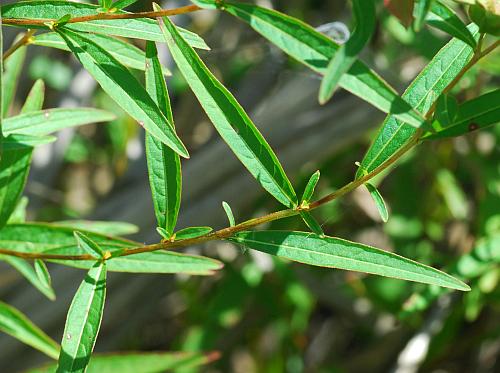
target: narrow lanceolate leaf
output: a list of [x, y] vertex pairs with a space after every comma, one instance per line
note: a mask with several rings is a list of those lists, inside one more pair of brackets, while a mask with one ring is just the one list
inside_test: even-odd
[[330, 237], [322, 237], [312, 233], [304, 232], [276, 231], [266, 231], [238, 233], [229, 240], [242, 244], [252, 249], [310, 265], [356, 271], [435, 285], [465, 291], [471, 290], [468, 286], [459, 280], [438, 270], [386, 251], [342, 239]]
[[[473, 54], [473, 50], [469, 45], [458, 39], [454, 38], [443, 47], [408, 87], [403, 96], [408, 102], [420, 112], [426, 113], [430, 110], [437, 99], [470, 60]], [[356, 175], [359, 179], [365, 172], [371, 172], [389, 159], [402, 147], [409, 141], [416, 131], [414, 127], [407, 125], [389, 114], [383, 123], [375, 139], [363, 159]], [[478, 27], [472, 23], [469, 28], [474, 37], [478, 38]]]
[[324, 236], [324, 233], [322, 227], [312, 215], [309, 211], [303, 211], [300, 211], [300, 215], [303, 220], [307, 226], [311, 229], [311, 231], [320, 236]]
[[134, 3], [138, 1], [139, 0], [117, 0], [112, 4], [113, 8], [120, 9], [122, 9], [133, 4]]
[[159, 20], [167, 44], [178, 67], [200, 102], [203, 108], [219, 133], [235, 154], [250, 172], [270, 194], [287, 207], [294, 207], [297, 203], [297, 198], [293, 188], [278, 159], [269, 145], [241, 106], [232, 95], [215, 77], [207, 68], [196, 53], [186, 42], [169, 19], [166, 17]]
[[318, 170], [311, 176], [304, 190], [301, 201], [304, 203], [309, 203], [314, 193], [315, 188], [319, 180], [320, 176], [320, 171]]
[[18, 49], [12, 54], [8, 57], [4, 63], [4, 72], [2, 80], [3, 91], [2, 100], [2, 113], [4, 118], [9, 115], [9, 109], [14, 98], [17, 88], [18, 82], [24, 63], [26, 55], [26, 47], [23, 46]]
[[433, 4], [434, 0], [419, 0], [416, 4], [414, 8], [415, 17], [414, 24], [413, 23], [415, 31], [420, 31], [424, 23], [426, 17]]
[[44, 136], [65, 128], [83, 125], [92, 123], [107, 122], [115, 119], [114, 114], [106, 111], [89, 108], [74, 108], [68, 109], [59, 108], [55, 109], [40, 110], [11, 117], [4, 120], [4, 135], [15, 134], [22, 134], [36, 136]]
[[0, 302], [0, 330], [10, 335], [24, 343], [44, 353], [50, 357], [56, 359], [59, 354], [59, 345], [54, 341], [39, 328], [34, 324], [23, 314], [18, 310], [6, 303]]
[[228, 219], [230, 226], [235, 226], [236, 224], [235, 220], [234, 215], [230, 206], [227, 202], [223, 201], [222, 204], [224, 210], [228, 218]]
[[[105, 35], [93, 34], [92, 36], [92, 40], [104, 48], [123, 65], [133, 69], [141, 70], [145, 70], [145, 53], [140, 49], [129, 43], [119, 39]], [[50, 32], [37, 35], [34, 35], [30, 40], [30, 44], [34, 45], [50, 47], [68, 51], [70, 50], [66, 43], [57, 33]], [[163, 74], [167, 75], [171, 74], [167, 68], [162, 67]]]
[[57, 138], [53, 136], [36, 136], [28, 135], [14, 134], [3, 138], [3, 142], [2, 147], [5, 150], [24, 149], [27, 147], [35, 147], [51, 143], [57, 140]]
[[[156, 251], [111, 258], [106, 261], [108, 272], [143, 273], [169, 274], [182, 273], [193, 275], [212, 275], [223, 267], [222, 263], [216, 260], [207, 257], [169, 252]], [[76, 268], [87, 269], [93, 264], [89, 261], [53, 260], [53, 262]], [[70, 251], [65, 249], [57, 249], [50, 252], [61, 254], [69, 254]]]
[[435, 0], [431, 7], [431, 12], [426, 15], [426, 22], [431, 26], [441, 30], [463, 41], [468, 44], [474, 49], [476, 46], [476, 40], [467, 27], [456, 14], [455, 12], [439, 1]]
[[[10, 224], [4, 227], [0, 232], [0, 248], [27, 253], [50, 253], [56, 250], [66, 250], [73, 255], [78, 255], [87, 254], [87, 252], [78, 246], [74, 236], [74, 230], [68, 227], [45, 223], [35, 223], [31, 222], [22, 224]], [[136, 242], [116, 237], [96, 233], [79, 229], [83, 233], [99, 245], [112, 253], [128, 248], [140, 246], [142, 245]]]
[[74, 54], [84, 67], [96, 80], [107, 94], [152, 135], [184, 157], [188, 158], [189, 154], [168, 120], [135, 77], [106, 50], [91, 40], [65, 28], [59, 28], [58, 31]]
[[[94, 354], [91, 359], [85, 373], [147, 373], [176, 371], [186, 369], [191, 369], [205, 365], [217, 359], [219, 354], [214, 352], [206, 354], [202, 353], [180, 352], [143, 352], [125, 353], [122, 352], [113, 354]], [[55, 371], [56, 365], [50, 364], [27, 371], [26, 373], [49, 373]]]
[[69, 220], [65, 221], [58, 221], [53, 224], [63, 227], [68, 227], [74, 230], [83, 230], [101, 234], [106, 235], [128, 235], [136, 233], [140, 230], [136, 225], [126, 222], [102, 221], [78, 220]]
[[41, 281], [36, 271], [30, 263], [23, 259], [11, 256], [4, 255], [0, 255], [0, 260], [4, 261], [9, 264], [13, 267], [28, 281], [38, 290], [48, 298], [48, 299], [53, 300], [55, 299], [55, 294], [50, 282]]
[[27, 178], [32, 155], [32, 147], [16, 144], [18, 145], [10, 148], [8, 142], [3, 139], [3, 143], [2, 156], [0, 160], [0, 229], [5, 225], [11, 214], [14, 210], [24, 188]]
[[500, 122], [500, 89], [498, 89], [465, 102], [459, 106], [453, 121], [447, 125], [438, 122], [432, 124], [435, 129], [435, 133], [428, 133], [422, 138], [431, 140], [459, 136]]
[[78, 246], [84, 250], [88, 253], [96, 258], [102, 258], [104, 257], [104, 253], [100, 246], [86, 235], [83, 233], [76, 231], [74, 233]]
[[[290, 56], [322, 75], [326, 73], [327, 66], [336, 53], [339, 47], [333, 40], [299, 20], [271, 9], [267, 9], [248, 4], [225, 1], [222, 9], [248, 23], [252, 28]], [[420, 126], [424, 121], [422, 117], [413, 110], [411, 106], [402, 99], [392, 87], [373, 71], [368, 68], [363, 62], [356, 60], [349, 71], [341, 77], [339, 84], [341, 87], [365, 100], [382, 111], [390, 113], [414, 126]]]
[[211, 227], [190, 227], [180, 230], [175, 233], [175, 240], [181, 240], [190, 239], [198, 237], [205, 235], [209, 233], [213, 230]]
[[376, 187], [369, 183], [365, 183], [365, 185], [369, 192], [376, 205], [378, 211], [383, 222], [387, 222], [388, 220], [388, 212], [387, 207], [384, 200], [382, 196]]
[[51, 288], [51, 277], [49, 272], [48, 269], [43, 261], [37, 258], [34, 262], [34, 266], [36, 274], [40, 282], [41, 283], [42, 283], [45, 288]]
[[[37, 20], [56, 20], [69, 14], [73, 17], [93, 16], [98, 14], [97, 10], [99, 7], [93, 4], [88, 4], [63, 0], [47, 0], [42, 2], [38, 1], [25, 1], [4, 5], [1, 8], [4, 18], [30, 19]], [[151, 19], [117, 19], [115, 20], [99, 20], [67, 24], [66, 27], [75, 31], [118, 36], [122, 37], [149, 40], [160, 42], [164, 42], [163, 38], [157, 22]], [[179, 31], [190, 45], [195, 48], [208, 50], [210, 49], [202, 38], [198, 35], [185, 29], [179, 28]], [[30, 25], [28, 24], [24, 26], [30, 26], [34, 28], [40, 28], [40, 25]], [[123, 11], [118, 11], [114, 14], [127, 13]]]
[[[32, 155], [32, 146], [38, 145], [36, 141], [46, 142], [46, 138], [39, 139], [27, 138], [22, 135], [17, 135], [9, 136], [8, 124], [2, 123], [2, 131], [6, 138], [2, 138], [2, 156], [0, 159], [0, 228], [5, 225], [16, 206], [24, 188], [29, 172]], [[30, 92], [23, 106], [22, 111], [28, 115], [32, 111], [40, 110], [43, 104], [44, 98], [44, 87], [43, 82], [37, 81]], [[14, 61], [18, 61], [18, 58], [13, 55]], [[15, 69], [12, 65], [10, 68]]]
[[34, 84], [29, 93], [21, 109], [20, 113], [25, 114], [37, 111], [42, 109], [44, 101], [45, 95], [45, 85], [43, 80], [38, 79]]
[[[163, 228], [171, 235], [175, 228], [180, 207], [182, 186], [182, 178], [180, 157], [172, 150], [153, 137], [147, 134], [145, 139], [149, 181], [151, 189], [154, 208], [155, 213], [159, 227]], [[146, 69], [146, 89], [149, 94], [158, 105], [173, 127], [174, 121], [167, 88], [154, 42], [147, 42], [145, 63]]]
[[375, 29], [376, 21], [376, 15], [375, 4], [373, 0], [352, 0], [355, 28], [347, 42], [339, 47], [329, 64], [327, 68], [319, 90], [319, 103], [324, 104], [332, 97], [341, 78], [344, 74], [348, 72], [352, 65], [357, 60], [357, 56], [369, 41]]
[[76, 293], [69, 309], [67, 317], [61, 345], [61, 350], [58, 361], [57, 373], [68, 372], [84, 372], [90, 359], [100, 327], [104, 305], [106, 290], [106, 265], [103, 261], [95, 264], [89, 271]]

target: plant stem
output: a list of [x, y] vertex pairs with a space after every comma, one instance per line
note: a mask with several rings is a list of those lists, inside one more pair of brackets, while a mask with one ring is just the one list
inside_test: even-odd
[[[189, 13], [201, 10], [201, 8], [195, 5], [190, 5], [172, 9], [167, 9], [159, 11], [128, 13], [100, 13], [93, 15], [72, 18], [66, 23], [78, 23], [99, 20], [132, 19], [143, 18], [153, 18], [167, 16], [171, 16]], [[3, 24], [7, 25], [30, 26], [43, 26], [47, 27], [45, 23], [57, 22], [57, 19], [39, 19], [17, 18], [3, 18]]]
[[3, 59], [4, 61], [10, 56], [17, 50], [23, 46], [27, 45], [28, 44], [31, 37], [35, 34], [36, 30], [32, 30], [28, 29], [27, 33], [19, 40], [8, 49], [3, 55]]

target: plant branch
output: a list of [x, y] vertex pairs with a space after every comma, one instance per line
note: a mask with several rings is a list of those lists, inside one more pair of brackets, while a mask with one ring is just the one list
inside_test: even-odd
[[[154, 18], [167, 16], [171, 16], [189, 13], [201, 10], [201, 8], [195, 5], [190, 5], [172, 9], [167, 9], [159, 11], [128, 13], [99, 13], [94, 15], [84, 16], [72, 18], [66, 22], [67, 24], [86, 22], [98, 20], [134, 19], [141, 18]], [[46, 24], [52, 22], [56, 23], [58, 19], [39, 19], [17, 18], [3, 18], [3, 24], [7, 25], [30, 26], [46, 26]]]
[[10, 56], [17, 50], [23, 46], [27, 45], [28, 44], [31, 37], [35, 34], [36, 30], [32, 30], [28, 29], [27, 33], [20, 39], [9, 48], [3, 55], [3, 59], [4, 61]]

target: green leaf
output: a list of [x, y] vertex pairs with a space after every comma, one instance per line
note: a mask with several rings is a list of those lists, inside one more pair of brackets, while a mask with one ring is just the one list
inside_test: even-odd
[[128, 235], [136, 233], [140, 230], [136, 225], [130, 223], [124, 222], [102, 221], [76, 220], [69, 220], [67, 221], [58, 221], [53, 224], [64, 227], [68, 227], [74, 230], [81, 230], [90, 231], [95, 233], [99, 233], [105, 235]]
[[4, 255], [0, 255], [0, 260], [5, 261], [13, 267], [28, 281], [38, 290], [43, 294], [50, 300], [55, 300], [55, 294], [50, 282], [45, 281], [41, 281], [36, 271], [26, 260], [19, 258], [11, 256]]
[[[324, 76], [328, 65], [340, 47], [331, 39], [299, 20], [273, 10], [247, 4], [225, 1], [224, 10], [246, 22], [256, 31], [293, 58]], [[392, 87], [373, 71], [368, 68], [363, 62], [356, 60], [349, 71], [341, 77], [339, 84], [341, 87], [365, 100], [382, 111], [390, 113], [414, 126], [420, 126], [424, 121], [420, 114], [416, 113], [409, 104], [402, 99]]]
[[276, 156], [273, 151], [244, 110], [229, 91], [223, 86], [207, 68], [193, 49], [188, 45], [168, 18], [164, 17], [159, 21], [169, 48], [178, 67], [200, 102], [203, 108], [221, 136], [244, 165], [266, 190], [285, 206], [292, 207], [297, 204], [297, 198], [292, 186]]
[[[171, 235], [175, 228], [180, 208], [182, 187], [182, 177], [180, 157], [172, 150], [153, 137], [147, 134], [145, 140], [145, 145], [149, 179], [155, 213], [159, 227], [164, 228]], [[155, 44], [152, 42], [147, 42], [146, 49], [146, 89], [149, 94], [157, 104], [167, 118], [170, 125], [174, 126], [174, 120], [168, 92]]]
[[171, 233], [167, 232], [164, 228], [160, 227], [157, 227], [156, 229], [157, 231], [163, 239], [168, 240], [172, 237]]
[[383, 222], [387, 222], [389, 214], [384, 200], [382, 196], [376, 187], [369, 183], [365, 183], [364, 185], [365, 185], [375, 203], [381, 218]]
[[207, 227], [204, 226], [200, 227], [191, 227], [185, 228], [176, 232], [175, 235], [175, 239], [176, 241], [190, 239], [198, 237], [205, 235], [209, 233], [213, 230], [211, 227]]
[[420, 31], [423, 25], [427, 15], [428, 14], [430, 9], [434, 2], [434, 0], [419, 0], [415, 6], [414, 8], [415, 18], [413, 25], [415, 30], [416, 31]]
[[[65, 15], [70, 13], [73, 17], [92, 16], [98, 14], [98, 6], [91, 4], [87, 4], [62, 0], [48, 0], [43, 2], [37, 1], [25, 1], [4, 5], [1, 7], [4, 18], [10, 18], [44, 20], [51, 19], [56, 20]], [[148, 40], [160, 42], [164, 42], [164, 40], [157, 22], [150, 19], [118, 19], [114, 20], [97, 20], [93, 21], [68, 24], [65, 27], [75, 31], [118, 36], [122, 37]], [[199, 35], [184, 29], [180, 28], [179, 31], [190, 45], [195, 48], [208, 50], [210, 49]], [[34, 28], [41, 28], [40, 25], [28, 25]], [[117, 11], [115, 14], [128, 13], [123, 11]]]
[[8, 221], [7, 224], [24, 223], [26, 220], [27, 206], [29, 201], [27, 197], [23, 195], [20, 199], [16, 205], [15, 209], [14, 210], [10, 216]]
[[456, 114], [452, 122], [448, 124], [437, 122], [433, 123], [433, 126], [436, 130], [435, 134], [430, 132], [424, 135], [422, 139], [431, 140], [459, 136], [500, 122], [500, 88], [465, 102], [459, 106]]
[[[473, 49], [467, 44], [458, 39], [453, 39], [444, 46], [408, 87], [403, 96], [408, 102], [420, 112], [427, 113], [431, 108], [436, 100], [470, 60], [473, 54]], [[408, 125], [389, 115], [383, 123], [376, 137], [363, 159], [356, 175], [357, 178], [362, 177], [364, 172], [371, 172], [388, 160], [402, 147], [409, 141], [416, 131], [414, 127]], [[469, 28], [475, 37], [478, 37], [478, 28], [472, 23]]]
[[[216, 260], [202, 256], [190, 255], [172, 252], [162, 251], [151, 252], [113, 258], [107, 260], [108, 270], [115, 272], [144, 273], [158, 273], [162, 274], [181, 273], [196, 275], [212, 275], [223, 267], [222, 263]], [[75, 267], [80, 264], [76, 263]]]
[[117, 9], [122, 9], [127, 7], [138, 1], [139, 0], [118, 0], [114, 2], [112, 6]]
[[458, 103], [456, 99], [452, 96], [447, 94], [442, 94], [438, 99], [436, 103], [436, 108], [434, 114], [433, 126], [432, 127], [435, 132], [442, 130], [445, 127], [447, 127], [453, 123], [454, 123], [458, 113]]
[[75, 231], [74, 233], [78, 246], [84, 250], [89, 254], [93, 256], [97, 259], [103, 259], [104, 257], [104, 253], [102, 249], [92, 240], [87, 236], [81, 232]]
[[17, 89], [17, 85], [24, 63], [26, 55], [26, 47], [24, 46], [19, 48], [4, 61], [4, 70], [2, 81], [3, 92], [2, 99], [2, 107], [3, 119], [9, 115], [9, 109], [14, 98]]
[[34, 324], [23, 314], [18, 310], [6, 303], [0, 302], [0, 330], [10, 335], [24, 343], [44, 353], [50, 357], [56, 359], [59, 354], [59, 345], [54, 341], [39, 328]]
[[32, 147], [24, 146], [18, 144], [10, 149], [4, 138], [3, 144], [2, 157], [0, 160], [0, 229], [6, 224], [11, 214], [14, 210], [23, 191], [27, 178], [32, 155]]
[[[130, 68], [145, 71], [145, 54], [142, 50], [127, 42], [113, 37], [97, 34], [92, 34], [92, 40], [105, 49], [117, 60], [122, 64]], [[33, 36], [30, 40], [30, 44], [35, 45], [55, 48], [68, 51], [71, 51], [62, 37], [56, 33], [45, 33]], [[162, 66], [163, 75], [171, 75], [171, 72], [166, 68]]]
[[2, 150], [2, 142], [3, 138], [2, 129], [2, 121], [4, 116], [3, 111], [4, 89], [3, 84], [3, 74], [4, 70], [3, 65], [3, 36], [2, 19], [2, 15], [1, 6], [0, 9], [0, 158], [1, 160]]
[[303, 210], [301, 212], [300, 210], [300, 215], [303, 220], [307, 226], [311, 229], [311, 231], [320, 236], [324, 236], [324, 234], [323, 230], [321, 226], [312, 215], [310, 212]]
[[347, 73], [356, 60], [358, 55], [369, 41], [375, 29], [376, 23], [376, 12], [374, 0], [353, 0], [353, 15], [355, 27], [348, 41], [344, 44], [340, 46], [329, 63], [320, 87], [319, 94], [319, 102], [324, 105], [333, 95], [342, 76]]
[[224, 210], [228, 218], [229, 223], [231, 227], [235, 226], [236, 225], [234, 215], [230, 206], [227, 202], [223, 201], [222, 204]]
[[65, 28], [61, 28], [57, 30], [65, 40], [68, 46], [85, 68], [96, 80], [107, 94], [152, 135], [171, 148], [183, 157], [188, 158], [189, 154], [174, 130], [171, 124], [135, 77], [110, 54], [93, 41]]
[[53, 136], [35, 136], [18, 134], [14, 134], [7, 137], [3, 138], [3, 142], [2, 145], [4, 150], [16, 150], [25, 149], [28, 147], [34, 147], [43, 145], [54, 142], [58, 139]]
[[61, 350], [58, 361], [57, 373], [68, 372], [85, 372], [91, 356], [100, 327], [104, 305], [106, 290], [106, 264], [103, 262], [98, 262], [92, 267], [81, 284], [74, 297], [68, 312], [65, 327], [61, 344]]
[[42, 109], [44, 101], [45, 95], [45, 85], [42, 79], [38, 79], [34, 84], [29, 93], [21, 109], [20, 113], [25, 114], [37, 111]]
[[468, 286], [459, 280], [438, 270], [389, 252], [361, 244], [333, 237], [322, 237], [312, 233], [304, 232], [272, 231], [259, 231], [255, 232], [243, 232], [235, 234], [230, 240], [256, 250], [302, 263], [318, 266], [363, 272], [372, 274], [435, 285], [465, 291], [471, 290]]
[[439, 1], [436, 0], [432, 3], [431, 12], [427, 14], [426, 21], [429, 25], [445, 32], [463, 41], [468, 44], [473, 48], [475, 48], [477, 43], [475, 38], [465, 24], [460, 19], [455, 12]]
[[113, 114], [106, 111], [89, 108], [73, 108], [69, 109], [61, 108], [35, 111], [4, 119], [4, 125], [3, 130], [5, 135], [14, 134], [22, 134], [36, 136], [44, 136], [65, 128], [93, 123], [105, 122], [113, 120], [116, 118]]
[[51, 277], [49, 272], [45, 264], [42, 260], [38, 259], [37, 258], [34, 262], [34, 266], [36, 274], [39, 280], [43, 285], [46, 289], [47, 288], [51, 289]]
[[309, 203], [314, 193], [315, 188], [319, 180], [320, 176], [320, 172], [318, 169], [316, 172], [312, 174], [304, 190], [302, 197], [301, 202]]
[[[210, 363], [218, 357], [217, 353], [208, 354], [187, 352], [143, 352], [125, 353], [122, 352], [114, 354], [94, 354], [91, 358], [86, 373], [152, 373], [159, 372], [176, 371], [189, 368], [195, 368]], [[52, 364], [30, 370], [25, 373], [51, 373], [55, 371], [57, 365]]]
[[[29, 223], [21, 224], [10, 224], [4, 227], [0, 232], [0, 248], [26, 253], [50, 253], [53, 251], [65, 249], [75, 255], [88, 254], [83, 249], [79, 248], [75, 239], [72, 227], [59, 226], [55, 224], [43, 223]], [[140, 243], [120, 238], [82, 230], [79, 230], [100, 246], [113, 253], [121, 250], [127, 248], [142, 246]]]

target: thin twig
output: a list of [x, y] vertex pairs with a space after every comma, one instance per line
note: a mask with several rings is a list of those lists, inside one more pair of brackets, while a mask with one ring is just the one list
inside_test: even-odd
[[[94, 21], [99, 20], [133, 19], [142, 18], [154, 18], [166, 16], [171, 16], [189, 13], [201, 10], [201, 8], [195, 5], [190, 5], [172, 9], [167, 9], [159, 11], [128, 13], [99, 13], [94, 15], [84, 16], [72, 18], [65, 23], [77, 23]], [[56, 23], [58, 19], [39, 19], [17, 18], [3, 18], [3, 24], [7, 25], [28, 26], [46, 26], [47, 23]]]
[[23, 46], [27, 45], [28, 44], [31, 37], [35, 34], [36, 30], [32, 30], [28, 29], [27, 33], [19, 40], [8, 49], [3, 55], [3, 59], [4, 61], [10, 56], [17, 50]]

